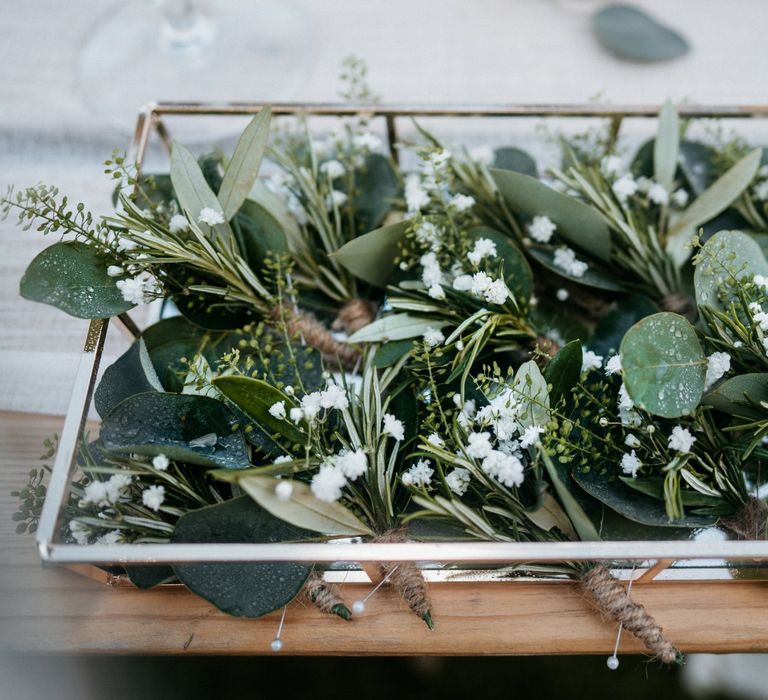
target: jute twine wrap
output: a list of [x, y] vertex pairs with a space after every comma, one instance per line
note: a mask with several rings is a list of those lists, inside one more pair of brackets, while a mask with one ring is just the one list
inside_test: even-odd
[[[354, 347], [345, 343], [338, 341], [326, 327], [311, 314], [290, 311], [286, 316], [286, 325], [290, 334], [299, 334], [305, 343], [319, 351], [326, 359], [333, 363], [340, 361], [347, 368], [353, 367], [359, 359], [359, 351]], [[273, 311], [273, 317], [277, 318], [283, 311], [277, 306]]]
[[322, 574], [313, 569], [302, 590], [302, 594], [304, 598], [318, 607], [321, 612], [331, 614], [339, 614], [340, 608], [348, 613], [348, 609], [344, 600], [340, 595], [338, 587], [334, 584], [326, 582], [323, 578]]
[[721, 519], [719, 524], [739, 540], [758, 540], [768, 538], [768, 504], [759, 498], [749, 497], [741, 509], [731, 517]]
[[624, 585], [603, 565], [597, 564], [582, 575], [580, 582], [582, 589], [591, 599], [601, 614], [622, 624], [625, 629], [643, 642], [648, 650], [665, 664], [672, 664], [681, 660], [682, 656], [673, 644], [666, 639], [661, 628], [643, 606], [631, 600]]
[[374, 320], [377, 308], [375, 304], [366, 300], [355, 298], [346, 302], [339, 312], [332, 325], [333, 330], [341, 330], [351, 335], [362, 328], [368, 325]]
[[[388, 582], [401, 596], [410, 608], [414, 612], [420, 617], [431, 622], [431, 602], [423, 575], [414, 562], [382, 562], [378, 564], [384, 576], [389, 576]], [[407, 540], [405, 530], [401, 528], [397, 528], [376, 536], [372, 541], [386, 543], [401, 543]]]

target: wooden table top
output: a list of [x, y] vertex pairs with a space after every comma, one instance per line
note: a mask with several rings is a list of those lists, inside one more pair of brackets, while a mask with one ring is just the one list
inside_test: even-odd
[[[271, 654], [269, 643], [275, 635], [279, 612], [258, 620], [231, 618], [179, 586], [143, 591], [124, 587], [114, 588], [68, 570], [42, 567], [31, 535], [17, 535], [10, 517], [17, 503], [8, 493], [24, 485], [29, 468], [37, 465], [43, 439], [61, 428], [63, 418], [19, 413], [0, 413], [0, 651], [180, 654]], [[289, 607], [283, 632], [284, 654], [329, 655], [473, 655], [611, 653], [615, 639], [615, 625], [603, 622], [572, 584], [565, 582], [443, 583], [431, 585], [436, 630], [432, 633], [384, 587], [369, 600], [364, 615], [350, 623], [297, 604]], [[676, 644], [686, 652], [768, 652], [768, 581], [706, 581], [702, 582], [656, 581], [633, 586], [633, 596], [648, 608]], [[348, 601], [355, 601], [371, 588], [369, 584], [345, 583], [343, 592]], [[625, 653], [641, 650], [635, 641], [625, 633], [620, 648]]]

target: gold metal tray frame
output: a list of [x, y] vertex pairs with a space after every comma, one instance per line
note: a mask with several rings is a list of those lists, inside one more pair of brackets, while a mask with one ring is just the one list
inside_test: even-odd
[[[614, 563], [620, 576], [642, 584], [654, 581], [661, 572], [665, 573], [652, 588], [653, 595], [640, 594], [656, 609], [666, 609], [688, 632], [677, 638], [684, 649], [721, 651], [768, 651], [768, 581], [734, 579], [723, 568], [691, 565], [693, 560], [722, 560], [754, 564], [768, 560], [768, 541], [618, 541], [539, 543], [452, 542], [383, 544], [377, 543], [202, 544], [80, 545], [57, 542], [57, 526], [75, 469], [80, 439], [86, 422], [110, 320], [90, 322], [37, 534], [40, 556], [45, 563], [63, 565], [102, 582], [117, 586], [129, 585], [125, 577], [105, 572], [103, 565], [255, 561], [341, 562], [412, 561], [451, 564], [454, 572], [424, 570], [439, 608], [455, 611], [453, 622], [475, 609], [466, 599], [472, 590], [493, 605], [498, 617], [483, 620], [489, 634], [493, 635], [493, 619], [508, 625], [510, 610], [518, 601], [542, 613], [581, 615], [573, 610], [573, 595], [566, 595], [563, 581], [515, 580], [477, 571], [478, 565], [599, 560]], [[407, 117], [463, 118], [583, 117], [612, 119], [616, 128], [625, 117], [656, 117], [659, 106], [535, 105], [446, 106], [317, 104], [272, 104], [274, 116], [352, 116], [360, 114], [384, 120], [391, 155], [397, 160], [398, 122]], [[148, 105], [140, 111], [134, 137], [132, 156], [141, 167], [153, 133], [170, 149], [171, 140], [164, 117], [242, 116], [256, 114], [263, 104], [215, 104], [167, 103]], [[400, 646], [395, 650], [374, 642], [359, 647], [355, 638], [342, 635], [326, 653], [509, 653], [482, 635], [443, 646], [423, 643], [399, 628], [394, 634]], [[557, 635], [557, 624], [543, 627], [549, 636], [531, 637], [534, 647], [515, 637], [518, 653], [586, 653], [609, 648], [591, 628], [589, 637], [565, 635], [563, 643], [551, 640]], [[684, 106], [679, 114], [688, 118], [768, 118], [768, 105], [715, 107]], [[709, 635], [688, 622], [688, 611], [705, 608], [714, 615]], [[353, 589], [360, 589], [367, 576], [361, 572], [326, 572], [326, 577], [346, 580]], [[141, 331], [126, 313], [112, 319], [136, 338]], [[306, 640], [296, 653], [323, 653], [323, 649]], [[309, 631], [318, 623], [306, 609], [302, 614]], [[689, 567], [669, 569], [675, 562], [685, 562]], [[258, 633], [268, 639], [268, 628]]]

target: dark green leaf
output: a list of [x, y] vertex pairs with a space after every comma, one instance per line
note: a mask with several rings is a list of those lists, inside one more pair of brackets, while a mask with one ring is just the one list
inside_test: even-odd
[[372, 230], [380, 226], [392, 208], [392, 204], [401, 194], [397, 175], [393, 168], [389, 159], [379, 154], [369, 154], [365, 159], [364, 165], [354, 171], [354, 194], [350, 201], [355, 214], [358, 233], [364, 233]]
[[124, 300], [114, 278], [107, 275], [108, 261], [98, 254], [94, 248], [81, 242], [58, 242], [47, 248], [35, 257], [28, 267], [20, 283], [20, 293], [24, 298], [54, 306], [75, 317], [89, 319], [107, 318], [124, 312], [133, 307], [131, 303]]
[[690, 47], [685, 38], [676, 31], [662, 24], [637, 7], [626, 4], [613, 4], [601, 8], [592, 15], [593, 28], [600, 42], [607, 50], [623, 59], [642, 62], [652, 62], [669, 60], [686, 54]]
[[395, 260], [399, 256], [401, 243], [404, 239], [406, 231], [411, 222], [406, 220], [397, 223], [385, 226], [353, 239], [344, 245], [330, 256], [337, 262], [358, 278], [378, 287], [383, 287], [387, 285], [395, 269]]
[[[164, 454], [171, 459], [204, 466], [238, 469], [249, 467], [248, 451], [241, 431], [232, 429], [236, 422], [236, 417], [222, 402], [202, 396], [161, 393], [141, 393], [128, 398], [119, 404], [104, 418], [100, 434], [106, 450], [151, 455]], [[189, 443], [212, 434], [216, 436], [216, 445], [198, 447]]]
[[133, 585], [142, 590], [146, 590], [166, 582], [174, 578], [175, 574], [172, 566], [162, 565], [134, 565], [125, 567], [125, 571]]
[[589, 344], [590, 348], [599, 355], [607, 356], [612, 353], [618, 352], [621, 341], [628, 330], [638, 321], [659, 311], [658, 307], [646, 297], [638, 294], [624, 296], [617, 301], [614, 309], [601, 319], [596, 328]]
[[206, 343], [207, 333], [181, 315], [159, 321], [143, 331], [142, 337], [157, 375], [167, 391], [182, 392], [184, 378], [180, 375], [186, 371], [186, 367], [179, 361], [183, 358], [192, 360], [199, 351], [204, 348], [203, 354], [208, 363], [215, 361], [217, 355], [211, 351], [211, 342]]
[[492, 169], [491, 174], [503, 198], [513, 212], [521, 212], [531, 217], [538, 215], [545, 215], [557, 225], [560, 236], [579, 248], [587, 251], [604, 262], [610, 262], [611, 245], [610, 232], [606, 221], [599, 213], [589, 206], [546, 185], [533, 177], [512, 171]]
[[572, 472], [573, 478], [585, 491], [617, 512], [628, 519], [642, 524], [659, 527], [704, 527], [712, 525], [717, 520], [717, 516], [688, 515], [678, 520], [670, 521], [666, 513], [664, 503], [652, 497], [641, 493], [629, 487], [617, 479], [611, 480], [608, 476], [599, 474], [593, 470], [585, 474], [577, 469]]
[[551, 360], [545, 368], [544, 377], [551, 386], [550, 394], [551, 404], [556, 404], [560, 397], [569, 392], [572, 387], [578, 382], [581, 373], [582, 359], [582, 350], [580, 341], [576, 340], [565, 344]]
[[768, 414], [768, 410], [755, 405], [760, 402], [768, 402], [768, 373], [747, 373], [735, 376], [719, 384], [702, 398], [702, 402], [729, 415], [742, 417], [750, 419], [765, 419]]
[[524, 150], [514, 147], [502, 147], [494, 150], [494, 158], [493, 167], [502, 170], [508, 170], [525, 174], [535, 178], [538, 177], [537, 166], [535, 160]]
[[107, 368], [94, 394], [94, 401], [95, 407], [100, 416], [104, 417], [119, 403], [126, 398], [141, 393], [155, 391], [163, 391], [163, 387], [155, 371], [143, 339], [139, 339], [132, 344], [128, 351]]
[[376, 368], [383, 368], [392, 366], [414, 347], [414, 343], [412, 339], [404, 339], [404, 340], [388, 342], [380, 346], [376, 352], [373, 363]]
[[289, 252], [285, 234], [279, 221], [263, 206], [251, 200], [245, 200], [240, 209], [232, 221], [232, 225], [242, 256], [253, 270], [260, 270], [268, 253], [275, 255]]
[[[300, 592], [312, 569], [312, 565], [282, 562], [264, 563], [224, 563], [174, 564], [175, 573], [185, 586], [228, 614], [243, 617], [259, 617], [287, 605]], [[302, 539], [312, 535], [271, 515], [246, 495], [224, 503], [189, 512], [180, 518], [172, 537], [173, 543], [271, 543]]]

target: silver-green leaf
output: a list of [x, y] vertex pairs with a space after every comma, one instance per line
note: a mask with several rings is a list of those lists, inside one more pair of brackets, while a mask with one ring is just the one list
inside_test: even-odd
[[671, 101], [667, 100], [660, 111], [658, 131], [654, 144], [654, 177], [667, 191], [671, 191], [677, 166], [679, 147], [679, 137], [680, 131], [678, 114]]

